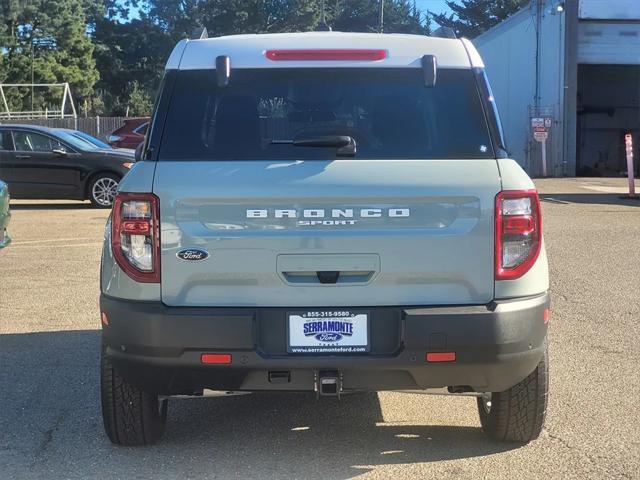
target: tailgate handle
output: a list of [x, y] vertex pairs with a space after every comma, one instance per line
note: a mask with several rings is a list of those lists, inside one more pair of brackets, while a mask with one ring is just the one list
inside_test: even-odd
[[280, 273], [289, 284], [360, 284], [369, 282], [376, 272], [374, 271], [289, 271], [285, 271]]
[[342, 285], [346, 284], [353, 285], [369, 283], [380, 270], [380, 257], [376, 254], [282, 254], [277, 257], [277, 272], [286, 283], [294, 285]]

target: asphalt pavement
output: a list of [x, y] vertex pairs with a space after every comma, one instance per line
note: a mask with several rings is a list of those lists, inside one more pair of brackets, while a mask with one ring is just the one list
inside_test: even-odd
[[551, 391], [546, 427], [540, 439], [521, 447], [490, 442], [480, 430], [474, 399], [398, 393], [354, 394], [337, 401], [304, 394], [256, 394], [234, 397], [170, 401], [167, 432], [158, 445], [142, 448], [113, 447], [103, 433], [98, 390], [99, 320], [98, 304], [100, 251], [107, 211], [92, 209], [87, 203], [13, 201], [12, 245], [0, 254], [0, 479], [128, 479], [251, 478], [348, 479], [352, 478], [571, 479], [640, 478], [640, 201], [619, 199], [625, 185], [624, 179], [551, 179], [537, 181], [543, 197], [545, 240], [550, 262], [553, 306], [550, 327]]

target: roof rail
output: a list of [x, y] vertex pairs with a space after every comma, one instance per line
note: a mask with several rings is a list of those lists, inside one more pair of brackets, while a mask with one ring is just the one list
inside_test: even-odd
[[457, 39], [457, 36], [455, 32], [452, 28], [448, 27], [439, 27], [439, 28], [432, 32], [430, 36], [433, 37], [452, 39]]
[[208, 36], [208, 32], [206, 28], [207, 27], [197, 27], [195, 28], [194, 28], [190, 37], [188, 38], [191, 40], [205, 39], [209, 38]]

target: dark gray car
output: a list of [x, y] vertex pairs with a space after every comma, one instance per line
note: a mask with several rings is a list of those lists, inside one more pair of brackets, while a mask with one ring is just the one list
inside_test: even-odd
[[131, 153], [110, 149], [102, 149], [63, 130], [31, 125], [6, 125], [0, 125], [0, 176], [9, 186], [13, 199], [58, 199], [89, 200], [97, 207], [111, 207], [119, 182], [132, 166], [135, 159]]

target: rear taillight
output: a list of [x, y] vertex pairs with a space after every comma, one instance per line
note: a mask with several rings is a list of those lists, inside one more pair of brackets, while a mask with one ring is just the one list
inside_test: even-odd
[[155, 195], [146, 193], [119, 193], [113, 203], [111, 241], [113, 254], [117, 263], [127, 275], [138, 282], [149, 283], [159, 283], [160, 277], [159, 201]]
[[502, 191], [496, 196], [495, 217], [495, 276], [497, 280], [507, 280], [519, 278], [532, 268], [540, 252], [542, 240], [540, 203], [537, 191], [533, 190], [524, 190], [522, 191]]

